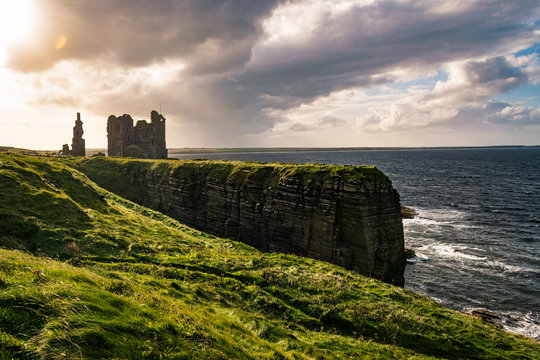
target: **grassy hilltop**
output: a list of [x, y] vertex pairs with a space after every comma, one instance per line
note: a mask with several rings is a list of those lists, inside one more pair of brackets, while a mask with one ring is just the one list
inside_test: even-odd
[[243, 244], [210, 236], [187, 227], [165, 216], [127, 201], [100, 188], [79, 172], [57, 159], [0, 153], [0, 359], [22, 358], [27, 359], [274, 359], [402, 358], [539, 359], [540, 345], [536, 341], [496, 329], [466, 315], [441, 307], [431, 300], [406, 290], [377, 281], [320, 261], [288, 255], [264, 254]]

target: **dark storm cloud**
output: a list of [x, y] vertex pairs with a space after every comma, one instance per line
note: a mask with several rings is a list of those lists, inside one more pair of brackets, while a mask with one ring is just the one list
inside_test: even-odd
[[419, 69], [425, 67], [432, 67], [454, 60], [486, 56], [498, 48], [532, 36], [533, 25], [526, 22], [533, 12], [538, 13], [538, 1], [507, 2], [509, 1], [480, 1], [472, 3], [464, 10], [451, 13], [434, 13], [425, 5], [437, 2], [375, 2], [372, 6], [355, 7], [340, 15], [323, 17], [309, 40], [301, 44], [281, 44], [260, 49], [256, 54], [260, 61], [248, 67], [247, 71], [238, 78], [239, 82], [267, 94], [284, 95], [306, 101], [331, 92], [355, 86], [367, 87], [382, 82], [396, 80], [384, 74], [388, 71], [399, 68]]
[[[89, 1], [75, 0], [52, 0], [38, 2], [40, 16], [38, 24], [31, 40], [25, 44], [11, 49], [10, 66], [17, 70], [27, 72], [45, 70], [61, 60], [72, 59], [85, 61], [102, 60], [111, 60], [124, 67], [143, 66], [170, 58], [175, 58], [193, 55], [210, 41], [215, 53], [211, 55], [216, 63], [223, 61], [233, 67], [243, 63], [249, 59], [250, 46], [261, 32], [261, 22], [280, 1], [222, 0], [198, 0], [188, 1], [166, 0], [153, 1], [147, 0], [95, 0]], [[54, 45], [56, 39], [61, 36], [67, 36], [67, 44], [63, 49], [57, 50]], [[201, 59], [207, 68], [227, 68], [227, 66], [215, 64], [212, 67], [210, 59]], [[222, 57], [232, 48], [235, 54]], [[195, 68], [197, 59], [193, 59]]]

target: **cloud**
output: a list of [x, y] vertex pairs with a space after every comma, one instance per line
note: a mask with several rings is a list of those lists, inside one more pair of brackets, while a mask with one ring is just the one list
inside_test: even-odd
[[[122, 67], [141, 67], [173, 58], [187, 58], [193, 60], [190, 64], [197, 70], [199, 60], [203, 61], [207, 69], [225, 69], [249, 61], [250, 45], [261, 33], [261, 22], [280, 1], [223, 0], [198, 0], [188, 1], [162, 0], [158, 2], [143, 0], [121, 0], [113, 1], [103, 0], [83, 1], [57, 0], [36, 2], [41, 16], [31, 41], [11, 49], [9, 65], [18, 71], [27, 72], [43, 71], [64, 60], [95, 61], [107, 61]], [[54, 46], [58, 39], [66, 39], [60, 49]]]
[[347, 122], [345, 120], [331, 116], [324, 116], [318, 120], [313, 124], [308, 124], [295, 122], [289, 126], [288, 131], [298, 132], [317, 131], [329, 128], [335, 128], [344, 126]]
[[332, 116], [325, 116], [318, 121], [317, 124], [320, 128], [339, 127], [345, 125], [346, 121]]
[[307, 124], [298, 123], [294, 123], [287, 129], [290, 131], [296, 132], [313, 131], [316, 129], [314, 126], [307, 125]]
[[514, 126], [533, 125], [540, 125], [540, 109], [531, 107], [519, 106], [509, 104], [501, 103], [500, 105], [501, 109], [487, 116], [487, 121], [492, 123], [508, 125]]
[[[177, 124], [189, 124], [206, 133], [209, 141], [227, 138], [237, 144], [244, 135], [266, 132], [291, 121], [287, 113], [349, 89], [368, 89], [432, 74], [447, 68], [449, 79], [436, 85], [433, 91], [410, 95], [393, 106], [371, 107], [370, 114], [358, 115], [358, 127], [373, 131], [449, 124], [472, 112], [480, 112], [492, 95], [503, 93], [536, 77], [538, 72], [527, 65], [510, 64], [508, 55], [532, 45], [539, 37], [534, 25], [540, 11], [536, 0], [510, 2], [505, 0], [437, 1], [385, 0], [378, 1], [288, 0], [253, 1], [249, 0], [164, 0], [157, 2], [142, 0], [105, 0], [83, 1], [56, 0], [39, 2], [41, 18], [32, 41], [10, 49], [9, 66], [43, 85], [33, 99], [41, 104], [81, 105], [102, 116], [127, 112], [144, 115], [161, 104], [168, 119]], [[296, 132], [317, 131], [342, 126], [345, 117], [333, 112], [322, 111], [310, 121], [293, 121], [289, 129]], [[63, 35], [67, 40], [59, 51], [54, 42]], [[494, 112], [490, 114], [492, 123], [501, 122]], [[69, 79], [63, 86], [56, 81], [60, 76]]]
[[[526, 110], [515, 111], [503, 110], [512, 106], [499, 102], [490, 101], [491, 96], [506, 92], [526, 83], [528, 79], [527, 75], [522, 68], [511, 65], [504, 57], [496, 57], [481, 61], [471, 61], [452, 64], [448, 71], [448, 79], [444, 81], [438, 81], [432, 91], [425, 91], [421, 94], [406, 97], [394, 104], [370, 108], [369, 114], [359, 117], [357, 121], [357, 127], [369, 131], [408, 130], [418, 127], [449, 125], [456, 122], [460, 123], [489, 120], [500, 123], [505, 119], [510, 119], [510, 113], [518, 113], [525, 117]], [[518, 121], [524, 125], [527, 121]]]
[[[346, 11], [336, 11], [329, 1], [312, 2], [320, 6], [303, 6], [304, 16], [313, 19], [311, 24], [304, 25], [311, 30], [308, 34], [300, 32], [301, 36], [280, 36], [277, 40], [259, 43], [254, 48], [252, 61], [248, 64], [245, 71], [237, 77], [239, 83], [270, 95], [285, 95], [291, 98], [291, 103], [310, 101], [317, 97], [355, 86], [369, 87], [398, 80], [388, 74], [397, 69], [424, 70], [435, 69], [448, 62], [464, 59], [483, 57], [499, 51], [509, 51], [509, 46], [532, 41], [534, 27], [525, 21], [537, 7], [535, 2], [529, 1], [513, 5], [503, 1], [487, 2], [477, 1], [453, 7], [450, 13], [432, 11], [444, 2], [380, 1], [351, 7]], [[286, 28], [298, 20], [297, 5], [291, 4], [277, 10], [267, 22], [273, 22], [272, 17], [279, 17], [281, 27]]]

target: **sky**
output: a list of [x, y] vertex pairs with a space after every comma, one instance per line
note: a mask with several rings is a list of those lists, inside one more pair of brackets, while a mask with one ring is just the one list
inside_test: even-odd
[[167, 120], [167, 147], [307, 147], [540, 145], [540, 3], [536, 0], [378, 0], [185, 0], [0, 0], [0, 145], [40, 149], [61, 149], [61, 144], [70, 143], [77, 111], [81, 113], [87, 148], [107, 147], [106, 121], [109, 115], [131, 114], [135, 120], [149, 119], [151, 110], [160, 110]]

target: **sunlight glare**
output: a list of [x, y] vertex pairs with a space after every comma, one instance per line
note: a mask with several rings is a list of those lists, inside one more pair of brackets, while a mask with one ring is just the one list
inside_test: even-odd
[[0, 3], [0, 49], [4, 49], [14, 43], [22, 41], [29, 35], [34, 22], [35, 12], [35, 5], [33, 0], [2, 0]]

